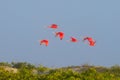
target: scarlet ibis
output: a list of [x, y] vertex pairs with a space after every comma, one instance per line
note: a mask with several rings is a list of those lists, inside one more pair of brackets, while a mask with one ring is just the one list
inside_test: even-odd
[[40, 40], [40, 45], [44, 44], [44, 45], [48, 46], [49, 42], [47, 39], [42, 39], [44, 40]]
[[92, 39], [94, 38], [89, 37], [85, 37], [83, 40], [83, 41], [88, 40], [90, 46], [95, 46], [96, 41], [94, 40]]
[[55, 36], [60, 38], [61, 41], [64, 37], [64, 33], [62, 32], [57, 32], [56, 31]]
[[48, 26], [48, 28], [57, 29], [58, 29], [58, 25], [56, 24], [50, 24], [52, 25]]

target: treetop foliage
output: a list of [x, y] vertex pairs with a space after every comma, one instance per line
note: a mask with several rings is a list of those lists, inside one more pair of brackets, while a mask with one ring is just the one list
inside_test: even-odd
[[57, 68], [49, 68], [42, 65], [36, 66], [32, 64], [25, 62], [14, 62], [10, 63], [4, 62], [0, 62], [0, 80], [120, 80], [120, 67], [119, 65], [115, 65], [108, 68], [108, 67], [99, 66], [89, 65], [87, 64], [79, 66], [72, 66]]

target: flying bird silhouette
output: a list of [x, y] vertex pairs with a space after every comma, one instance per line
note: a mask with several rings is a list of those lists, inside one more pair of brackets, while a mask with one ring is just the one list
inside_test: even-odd
[[50, 24], [52, 25], [48, 26], [48, 28], [54, 29], [58, 29], [58, 25], [56, 24]]
[[69, 41], [74, 43], [78, 42], [78, 39], [74, 37], [70, 37], [70, 40]]
[[94, 38], [89, 37], [85, 37], [83, 40], [83, 41], [88, 40], [90, 46], [95, 46], [96, 41], [94, 40], [92, 39]]
[[64, 37], [64, 32], [55, 32], [55, 36], [60, 38], [61, 41]]
[[40, 45], [43, 45], [48, 46], [49, 42], [47, 39], [42, 39], [44, 40], [40, 40]]

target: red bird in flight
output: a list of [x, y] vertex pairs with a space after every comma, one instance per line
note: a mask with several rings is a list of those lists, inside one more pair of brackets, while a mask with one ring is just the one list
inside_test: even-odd
[[95, 46], [96, 41], [94, 40], [92, 39], [94, 38], [89, 37], [85, 37], [83, 40], [83, 41], [88, 40], [90, 46]]
[[40, 40], [40, 45], [43, 45], [48, 46], [49, 42], [48, 40], [44, 39], [42, 40]]
[[58, 29], [58, 25], [56, 24], [50, 24], [52, 25], [48, 26], [48, 28], [57, 29]]
[[61, 41], [64, 37], [64, 33], [62, 32], [55, 32], [55, 36], [60, 38]]
[[70, 42], [76, 43], [77, 41], [78, 43], [78, 39], [74, 37], [70, 37]]

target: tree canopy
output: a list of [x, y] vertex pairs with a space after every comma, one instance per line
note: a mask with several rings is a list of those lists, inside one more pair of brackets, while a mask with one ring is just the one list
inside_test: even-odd
[[119, 65], [115, 65], [110, 67], [97, 66], [91, 65], [72, 66], [57, 68], [49, 68], [42, 65], [36, 66], [32, 64], [24, 62], [11, 62], [13, 63], [0, 62], [0, 80], [120, 80], [120, 67]]

